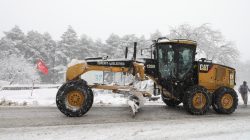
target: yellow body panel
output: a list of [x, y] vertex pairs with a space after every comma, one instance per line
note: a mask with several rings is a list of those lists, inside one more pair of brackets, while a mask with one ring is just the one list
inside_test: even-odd
[[85, 63], [82, 63], [74, 65], [70, 67], [69, 66], [66, 72], [66, 81], [72, 80], [77, 78], [82, 74], [86, 72], [87, 72], [86, 64]]
[[144, 64], [134, 62], [133, 64], [135, 69], [136, 74], [140, 74], [139, 75], [140, 80], [144, 80], [145, 78], [145, 73]]
[[209, 90], [211, 92], [213, 92], [220, 87], [224, 86], [232, 88], [234, 88], [235, 84], [235, 70], [231, 68], [216, 64], [213, 64], [212, 68], [206, 73], [199, 72], [199, 85], [203, 86]]
[[[85, 63], [81, 63], [69, 67], [66, 72], [66, 81], [77, 79], [83, 74], [89, 71], [102, 71], [119, 72], [129, 72], [129, 68], [128, 67], [124, 67], [104, 66], [93, 65], [89, 65]], [[143, 80], [145, 76], [144, 71], [144, 65], [140, 63], [135, 63], [134, 61], [133, 65], [134, 65], [135, 74], [139, 74], [139, 78], [142, 80]]]

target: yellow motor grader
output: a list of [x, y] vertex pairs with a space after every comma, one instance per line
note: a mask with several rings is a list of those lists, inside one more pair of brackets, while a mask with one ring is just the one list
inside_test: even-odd
[[[195, 60], [197, 43], [195, 41], [182, 39], [174, 40], [169, 40], [166, 38], [160, 38], [152, 42], [151, 49], [151, 58], [136, 58], [137, 53], [136, 48], [137, 42], [134, 43], [134, 53], [132, 59], [127, 59], [128, 50], [126, 47], [125, 59], [90, 58], [83, 61], [75, 61], [69, 64], [66, 74], [66, 81], [60, 88], [56, 97], [56, 103], [59, 110], [67, 116], [74, 117], [78, 117], [87, 113], [92, 106], [94, 97], [92, 90], [93, 88], [98, 89], [111, 90], [115, 93], [126, 89], [131, 95], [129, 98], [128, 103], [132, 110], [134, 115], [139, 109], [143, 99], [148, 98], [152, 99], [157, 95], [161, 95], [163, 102], [167, 105], [173, 107], [182, 103], [187, 112], [196, 115], [203, 115], [208, 111], [211, 105], [217, 113], [228, 114], [233, 113], [237, 107], [238, 103], [238, 97], [234, 89], [235, 84], [235, 76], [236, 72], [234, 68], [218, 64], [215, 64], [210, 61], [203, 58]], [[141, 81], [149, 79], [154, 80], [154, 88], [153, 93], [150, 93], [137, 90], [132, 84], [124, 85], [108, 85], [100, 84], [88, 85], [85, 80], [81, 79], [81, 75], [89, 71], [98, 71], [121, 72], [125, 74], [131, 74], [137, 80]]]

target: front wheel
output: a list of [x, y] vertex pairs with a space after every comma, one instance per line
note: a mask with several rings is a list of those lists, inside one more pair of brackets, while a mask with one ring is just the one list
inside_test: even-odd
[[92, 106], [93, 102], [93, 94], [92, 90], [88, 87], [86, 81], [85, 81], [81, 79], [80, 80], [70, 81], [61, 86], [56, 96], [56, 103], [58, 108], [61, 112], [67, 116], [72, 117], [79, 117], [87, 113]]

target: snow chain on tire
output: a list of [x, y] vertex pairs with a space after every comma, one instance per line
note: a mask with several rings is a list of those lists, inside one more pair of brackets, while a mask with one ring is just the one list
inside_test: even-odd
[[[211, 98], [207, 89], [201, 86], [196, 85], [188, 89], [187, 92], [184, 93], [183, 104], [183, 105], [187, 112], [188, 112], [194, 115], [202, 115], [206, 113], [211, 105]], [[194, 103], [195, 102], [195, 98], [197, 95], [198, 99], [199, 100], [201, 101], [203, 105], [196, 107]], [[204, 101], [201, 100], [201, 99], [198, 98], [202, 98]], [[201, 96], [203, 97], [200, 97]]]
[[[94, 97], [93, 98], [93, 93], [91, 89], [84, 80], [80, 79], [79, 80], [69, 81], [61, 86], [57, 93], [56, 98], [56, 103], [58, 108], [61, 112], [67, 116], [72, 117], [79, 117], [87, 113], [92, 106]], [[82, 102], [82, 104], [77, 107], [79, 108], [70, 107], [69, 102], [68, 104], [69, 97], [68, 97], [71, 92], [75, 92], [76, 91], [80, 96], [80, 97], [76, 97], [72, 96], [73, 99], [79, 100], [79, 99], [81, 96]], [[72, 101], [73, 103], [75, 102], [73, 101]]]
[[[213, 108], [217, 113], [224, 114], [230, 114], [234, 112], [237, 108], [238, 104], [238, 97], [234, 89], [226, 87], [221, 87], [217, 89], [213, 94], [213, 105], [212, 103]], [[229, 106], [223, 105], [223, 99], [224, 97], [228, 97], [230, 98], [226, 100], [229, 100]]]

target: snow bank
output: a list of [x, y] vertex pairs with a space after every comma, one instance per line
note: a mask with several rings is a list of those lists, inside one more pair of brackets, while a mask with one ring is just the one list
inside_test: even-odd
[[[46, 89], [34, 89], [32, 93], [32, 90], [4, 90], [0, 91], [0, 105], [5, 106], [21, 106], [25, 105], [30, 106], [56, 106], [55, 100], [56, 98], [56, 94], [58, 90], [57, 88], [50, 88]], [[94, 105], [125, 105], [127, 99], [123, 96], [125, 95], [118, 94], [114, 94], [109, 91], [98, 90], [94, 90]]]
[[7, 85], [11, 82], [0, 80], [0, 87], [3, 86]]
[[[0, 93], [0, 105], [5, 106], [56, 106], [55, 100], [56, 98], [56, 94], [58, 90], [58, 88], [54, 88], [60, 85], [46, 85], [40, 87], [43, 87], [39, 89], [35, 89], [32, 91], [31, 89], [25, 90], [1, 90]], [[127, 105], [127, 95], [112, 93], [111, 91], [105, 90], [93, 90], [94, 94], [94, 106], [122, 106]], [[152, 90], [152, 81], [148, 80], [149, 81], [144, 81], [136, 83], [135, 85], [138, 89], [143, 90], [148, 90], [146, 91]], [[147, 99], [145, 105], [164, 105], [164, 104], [160, 98], [159, 100], [155, 101], [149, 101]], [[239, 93], [238, 92], [239, 101], [239, 105], [242, 105], [243, 103], [242, 99]], [[248, 98], [249, 102], [250, 104], [250, 98]]]
[[[18, 103], [14, 105], [20, 105], [37, 106], [55, 106], [55, 102], [56, 94], [58, 89], [56, 88], [49, 88], [47, 89], [34, 89], [32, 93], [32, 90], [4, 90], [0, 91], [0, 100], [4, 100], [10, 102], [15, 102]], [[26, 103], [26, 104], [23, 103], [27, 102]]]
[[108, 105], [116, 106], [125, 105], [127, 100], [127, 99], [124, 95], [120, 94], [116, 94], [111, 92], [112, 91], [98, 90], [94, 90], [94, 105], [102, 105], [100, 106], [105, 105], [105, 106]]
[[[57, 88], [45, 88], [47, 89], [42, 89], [26, 90], [4, 90], [0, 91], [0, 105], [5, 106], [52, 106], [56, 106], [55, 100], [56, 98], [56, 94], [58, 90]], [[111, 91], [105, 90], [93, 90], [94, 94], [94, 106], [122, 106], [127, 105], [127, 95], [112, 93]], [[149, 101], [144, 104], [163, 104], [161, 100], [156, 101]]]

